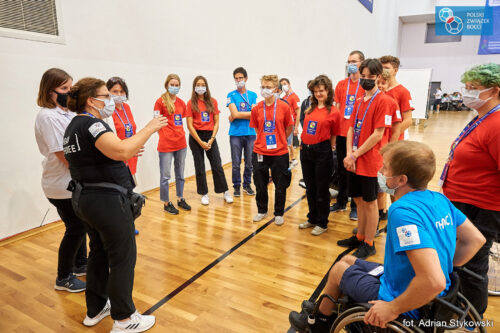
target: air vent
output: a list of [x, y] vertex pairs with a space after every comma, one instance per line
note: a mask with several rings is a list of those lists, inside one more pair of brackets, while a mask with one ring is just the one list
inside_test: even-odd
[[59, 31], [55, 0], [0, 0], [0, 28], [12, 29], [12, 30], [32, 32], [42, 34], [53, 36], [59, 36]]

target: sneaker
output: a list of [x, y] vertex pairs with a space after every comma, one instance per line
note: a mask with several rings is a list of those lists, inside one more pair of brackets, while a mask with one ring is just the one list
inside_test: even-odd
[[370, 256], [376, 254], [376, 251], [374, 243], [373, 246], [368, 245], [366, 242], [362, 242], [362, 243], [358, 248], [353, 254], [356, 257], [360, 259], [365, 259]]
[[292, 159], [289, 164], [289, 167], [292, 168], [293, 168], [298, 165], [298, 161], [296, 159]]
[[171, 204], [173, 203], [169, 201], [167, 205], [164, 204], [164, 211], [168, 212], [170, 214], [175, 215], [179, 214], [179, 210], [173, 206], [175, 205]]
[[346, 206], [344, 205], [340, 205], [339, 203], [335, 203], [331, 206], [330, 207], [330, 212], [345, 211], [346, 211]]
[[202, 196], [201, 199], [201, 204], [204, 205], [209, 205], [209, 196], [206, 194]]
[[331, 188], [329, 189], [330, 197], [332, 198], [336, 198], [338, 196], [339, 192], [336, 190]]
[[312, 235], [317, 236], [318, 236], [327, 231], [327, 228], [323, 228], [319, 226], [315, 226], [311, 232]]
[[252, 189], [250, 185], [246, 186], [243, 187], [243, 192], [248, 195], [253, 196], [255, 195], [255, 191]]
[[314, 228], [312, 227], [316, 226], [308, 221], [304, 222], [300, 224], [299, 225], [299, 229], [301, 229]]
[[254, 222], [259, 222], [265, 218], [266, 216], [267, 218], [267, 213], [258, 213], [258, 214], [254, 216], [253, 221]]
[[302, 179], [300, 179], [299, 182], [299, 186], [305, 189], [306, 189], [306, 185], [304, 180]]
[[360, 246], [363, 242], [358, 240], [356, 236], [351, 236], [351, 237], [346, 239], [337, 241], [337, 245], [344, 247], [356, 247]]
[[85, 290], [86, 288], [86, 282], [80, 280], [76, 278], [75, 274], [70, 274], [68, 277], [60, 280], [56, 278], [55, 289], [58, 290], [72, 292], [72, 293], [81, 292]]
[[225, 191], [223, 196], [225, 201], [228, 203], [232, 203], [234, 202], [233, 198], [229, 192], [230, 191]]
[[313, 312], [316, 305], [316, 303], [312, 301], [306, 300], [304, 300], [301, 305], [302, 311], [308, 314], [310, 314]]
[[186, 211], [190, 211], [191, 210], [191, 206], [187, 204], [187, 203], [184, 198], [181, 198], [181, 199], [177, 201], [177, 203], [178, 207], [179, 207]]
[[238, 187], [239, 188], [234, 187], [234, 191], [233, 194], [234, 192], [234, 197], [240, 197], [241, 195], [240, 188]]
[[281, 226], [284, 222], [283, 216], [275, 216], [275, 221], [274, 221], [276, 225]]
[[[380, 230], [377, 229], [375, 235], [375, 237], [378, 237], [379, 236], [381, 232], [383, 232], [384, 229]], [[357, 228], [353, 228], [352, 232], [355, 236], [357, 234], [358, 228], [356, 227]]]
[[140, 315], [137, 311], [133, 314], [132, 314], [129, 320], [121, 322], [115, 320], [112, 329], [109, 333], [132, 332], [143, 332], [147, 330], [152, 327], [155, 323], [155, 316], [149, 315]]
[[328, 317], [321, 315], [321, 314], [315, 317], [311, 317], [311, 319], [307, 313], [299, 313], [293, 310], [289, 315], [289, 321], [293, 329], [301, 333], [310, 332], [330, 332], [330, 329], [334, 322], [337, 316], [336, 315], [332, 315]]
[[83, 325], [87, 326], [89, 327], [94, 326], [100, 322], [101, 320], [110, 315], [110, 311], [111, 307], [109, 299], [108, 299], [104, 307], [95, 317], [91, 318], [87, 315], [83, 321]]
[[85, 264], [83, 265], [78, 267], [74, 267], [73, 270], [73, 274], [76, 276], [85, 276], [87, 271], [87, 264]]
[[379, 221], [382, 220], [387, 220], [388, 218], [388, 213], [386, 212], [381, 212], [383, 213], [379, 213]]
[[349, 214], [349, 219], [355, 221], [359, 220], [358, 219], [357, 209], [351, 209], [350, 213]]

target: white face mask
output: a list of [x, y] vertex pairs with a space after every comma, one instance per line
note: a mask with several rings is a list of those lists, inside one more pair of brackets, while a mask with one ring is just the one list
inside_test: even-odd
[[286, 93], [289, 91], [289, 86], [285, 84], [286, 85], [282, 85], [282, 90], [285, 94]]
[[197, 94], [202, 95], [206, 93], [206, 87], [204, 86], [197, 86], [199, 87], [195, 87], [195, 91]]
[[114, 100], [115, 104], [121, 103], [125, 103], [123, 102], [127, 101], [127, 97], [125, 96], [115, 95], [111, 95], [112, 99]]
[[468, 107], [476, 110], [481, 107], [491, 99], [493, 98], [491, 97], [487, 98], [489, 99], [484, 100], [480, 98], [479, 97], [480, 94], [489, 90], [493, 89], [493, 87], [482, 90], [469, 90], [465, 88], [462, 88], [463, 103]]
[[261, 95], [263, 98], [267, 98], [272, 97], [274, 93], [273, 90], [274, 89], [261, 88]]
[[246, 82], [243, 80], [239, 81], [236, 81], [235, 83], [237, 87], [237, 88], [241, 89], [241, 88], [245, 87]]
[[389, 188], [387, 184], [387, 178], [393, 178], [397, 176], [387, 177], [380, 172], [378, 172], [377, 177], [378, 182], [379, 186], [383, 192], [387, 193], [393, 196], [394, 196], [396, 191], [399, 187], [399, 186], [393, 189]]
[[104, 99], [94, 98], [93, 99], [104, 102], [105, 104], [103, 108], [101, 109], [98, 108], [94, 106], [91, 106], [98, 111], [100, 115], [103, 119], [106, 118], [110, 117], [114, 112], [115, 108], [115, 103], [113, 99], [113, 98], [110, 97], [110, 98], [103, 100]]

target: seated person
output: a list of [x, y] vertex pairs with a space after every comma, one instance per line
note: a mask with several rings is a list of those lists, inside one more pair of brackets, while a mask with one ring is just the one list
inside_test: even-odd
[[450, 104], [451, 100], [449, 94], [445, 93], [444, 93], [441, 100], [441, 109], [444, 110], [450, 110]]
[[[350, 255], [345, 257], [334, 265], [330, 272], [324, 292], [336, 299], [345, 294], [354, 302], [367, 302], [373, 305], [365, 317], [365, 323], [382, 327], [402, 314], [411, 318], [418, 319], [418, 309], [432, 300], [438, 295], [445, 295], [450, 285], [450, 276], [454, 266], [461, 266], [471, 259], [486, 240], [476, 228], [443, 194], [427, 190], [427, 185], [435, 173], [435, 155], [427, 145], [412, 141], [397, 141], [382, 148], [383, 166], [379, 175], [379, 185], [386, 191], [393, 192], [397, 200], [389, 208], [384, 265], [362, 260]], [[335, 305], [327, 298], [323, 297], [315, 323], [312, 328], [312, 332], [328, 332], [335, 319], [333, 312]], [[302, 333], [308, 326], [306, 313], [291, 312], [289, 317], [293, 328]]]

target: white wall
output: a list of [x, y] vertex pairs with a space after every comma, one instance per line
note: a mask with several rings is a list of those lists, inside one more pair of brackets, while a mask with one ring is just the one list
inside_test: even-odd
[[[223, 164], [230, 161], [227, 110], [223, 105], [227, 92], [234, 89], [232, 70], [241, 64], [249, 71], [249, 88], [257, 91], [260, 75], [273, 73], [290, 78], [293, 87], [303, 98], [307, 80], [325, 72], [336, 82], [343, 77], [347, 53], [353, 49], [362, 49], [369, 58], [396, 52], [398, 27], [396, 0], [377, 1], [372, 15], [357, 0], [280, 0], [272, 1], [258, 0], [243, 2], [230, 0], [208, 1], [199, 0], [183, 1], [152, 0], [148, 1], [131, 1], [65, 0], [61, 2], [66, 45], [0, 37], [0, 121], [3, 125], [0, 135], [4, 148], [0, 172], [0, 239], [57, 219], [56, 211], [46, 200], [40, 186], [42, 156], [38, 153], [33, 130], [34, 119], [37, 111], [36, 96], [40, 78], [43, 72], [50, 67], [60, 67], [67, 71], [77, 80], [85, 76], [95, 76], [104, 80], [118, 74], [126, 79], [131, 93], [130, 103], [139, 127], [145, 125], [152, 115], [152, 109], [155, 101], [163, 91], [164, 80], [168, 73], [178, 73], [182, 78], [181, 98], [187, 100], [191, 90], [192, 79], [198, 74], [205, 75], [223, 113], [218, 141], [221, 148]], [[159, 175], [156, 149], [157, 137], [155, 136], [147, 143], [145, 155], [139, 159], [138, 178], [140, 191], [157, 187]], [[194, 174], [191, 153], [187, 154], [186, 177]], [[232, 178], [227, 174], [228, 184]]]
[[442, 81], [441, 87], [443, 91], [448, 93], [458, 91], [463, 85], [460, 81], [462, 74], [468, 69], [475, 65], [491, 62], [500, 63], [500, 55], [477, 55], [480, 36], [462, 36], [462, 42], [444, 43], [425, 43], [426, 23], [411, 23], [403, 24], [400, 52], [400, 59], [403, 68], [410, 68], [414, 69], [423, 68], [432, 68], [432, 81]]

